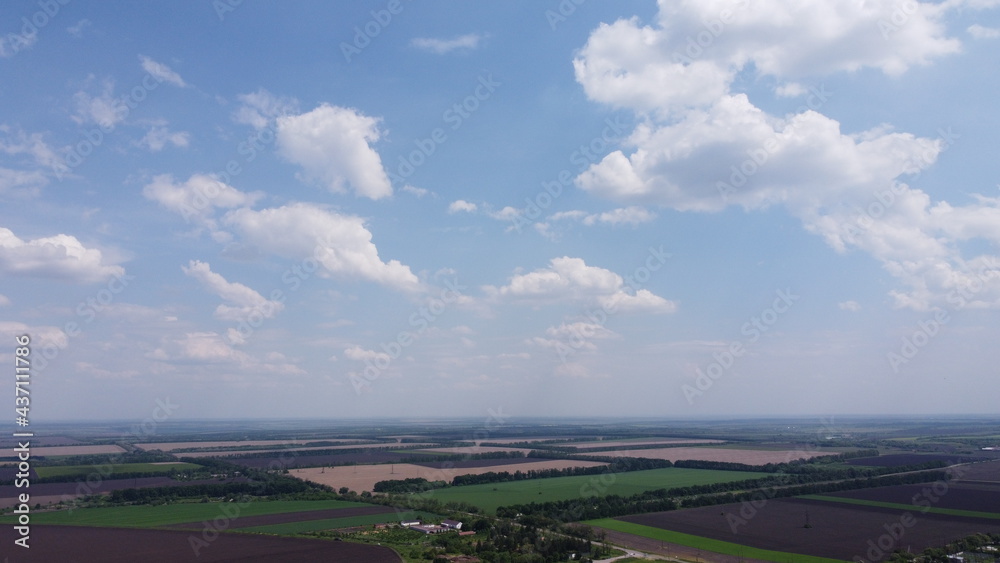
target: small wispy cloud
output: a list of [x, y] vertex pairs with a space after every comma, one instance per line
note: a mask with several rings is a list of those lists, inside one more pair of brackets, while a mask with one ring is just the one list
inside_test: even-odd
[[420, 188], [409, 184], [405, 184], [401, 189], [401, 190], [412, 194], [419, 198], [421, 198], [429, 194], [428, 189]]
[[92, 22], [88, 19], [82, 19], [72, 26], [67, 28], [67, 32], [72, 36], [76, 38], [82, 38], [83, 36], [84, 30], [92, 25]]
[[158, 80], [167, 82], [179, 87], [185, 87], [186, 83], [181, 76], [166, 65], [158, 62], [146, 56], [140, 55], [139, 57], [143, 70], [144, 70]]
[[473, 33], [459, 36], [451, 39], [425, 38], [414, 38], [411, 43], [414, 47], [437, 54], [445, 54], [457, 50], [473, 50], [479, 47], [481, 41], [485, 39], [485, 35]]
[[1000, 29], [987, 27], [977, 24], [973, 24], [967, 28], [968, 33], [977, 39], [991, 39], [1000, 37]]
[[478, 207], [475, 203], [468, 202], [464, 200], [456, 200], [449, 205], [448, 209], [448, 213], [451, 214], [462, 212], [473, 212], [477, 211]]
[[842, 310], [854, 312], [861, 310], [861, 306], [858, 302], [851, 300], [838, 303], [838, 308]]

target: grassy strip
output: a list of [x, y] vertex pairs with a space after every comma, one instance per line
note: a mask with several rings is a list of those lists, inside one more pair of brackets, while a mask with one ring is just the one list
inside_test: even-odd
[[607, 495], [629, 496], [651, 490], [720, 483], [767, 477], [771, 474], [763, 473], [681, 468], [657, 469], [616, 473], [532, 479], [450, 487], [433, 490], [433, 498], [441, 502], [457, 501], [467, 503], [478, 507], [485, 512], [494, 513], [499, 506], [578, 499], [582, 497], [597, 497]]
[[[108, 465], [101, 468], [101, 474], [105, 476], [119, 474], [130, 473], [168, 474], [174, 471], [199, 470], [204, 466], [191, 463], [178, 462], [167, 464], [141, 463], [129, 463]], [[95, 472], [95, 465], [69, 465], [65, 466], [36, 466], [35, 470], [40, 478], [75, 476], [85, 476]]]
[[767, 550], [742, 545], [715, 539], [692, 535], [659, 528], [641, 525], [608, 518], [582, 522], [589, 525], [608, 529], [695, 548], [722, 554], [744, 557], [780, 563], [793, 560], [797, 563], [842, 563], [842, 560]]
[[820, 495], [804, 495], [796, 498], [842, 503], [874, 507], [880, 507], [915, 512], [968, 517], [990, 519], [1000, 519], [1000, 513], [983, 512], [957, 509], [952, 509], [936, 507], [917, 506], [909, 504], [895, 503], [843, 497], [839, 497]]
[[[371, 506], [365, 503], [342, 501], [261, 501], [239, 506], [235, 503], [212, 502], [208, 503], [182, 503], [156, 506], [144, 505], [75, 509], [52, 512], [33, 512], [31, 516], [32, 523], [41, 524], [93, 526], [134, 527], [146, 528], [198, 521], [236, 513], [237, 508], [239, 516], [252, 516], [340, 508]], [[0, 523], [11, 524], [16, 523], [15, 516], [0, 516]]]
[[268, 533], [272, 534], [287, 535], [316, 531], [393, 522], [399, 522], [401, 516], [393, 511], [384, 513], [337, 518], [333, 518], [249, 527], [236, 529], [243, 532]]

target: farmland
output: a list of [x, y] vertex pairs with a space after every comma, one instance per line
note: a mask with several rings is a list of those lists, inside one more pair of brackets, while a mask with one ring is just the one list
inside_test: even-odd
[[[787, 561], [782, 556], [768, 557], [759, 554], [753, 555], [749, 548], [842, 560], [881, 560], [868, 554], [869, 540], [878, 542], [888, 529], [897, 531], [898, 539], [890, 536], [882, 541], [884, 553], [905, 544], [918, 551], [987, 529], [996, 529], [995, 522], [933, 514], [926, 514], [910, 519], [904, 516], [909, 511], [880, 507], [857, 506], [804, 499], [780, 499], [769, 501], [758, 508], [745, 504], [732, 504], [632, 516], [591, 522], [599, 526], [709, 550], [714, 549], [705, 540], [720, 541], [744, 548], [743, 555], [769, 561]], [[714, 546], [726, 549], [721, 553], [740, 554], [734, 546]], [[673, 532], [663, 535], [648, 528]], [[626, 524], [637, 524], [647, 528], [633, 528]]]
[[633, 446], [666, 445], [689, 444], [722, 444], [723, 440], [705, 440], [674, 438], [663, 438], [659, 439], [607, 440], [583, 442], [571, 442], [567, 443], [551, 444], [557, 446], [566, 446], [581, 449], [610, 448]]
[[123, 453], [124, 449], [116, 445], [68, 445], [64, 446], [47, 446], [32, 448], [32, 454], [40, 457], [55, 456], [94, 455]]
[[[176, 462], [157, 462], [152, 463], [129, 463], [112, 465], [107, 468], [102, 468], [104, 477], [130, 473], [148, 473], [153, 474], [160, 473], [165, 474], [170, 472], [200, 469], [202, 466], [190, 463]], [[80, 476], [85, 476], [96, 471], [94, 465], [69, 465], [67, 466], [41, 466], [36, 468], [37, 475], [42, 478]]]
[[974, 464], [969, 466], [965, 466], [960, 479], [964, 481], [976, 481], [1000, 483], [1000, 460]]
[[[343, 520], [354, 518], [362, 518], [375, 517], [371, 523], [394, 521], [398, 520], [398, 515], [412, 516], [389, 507], [378, 505], [370, 505], [348, 506], [346, 503], [343, 507], [323, 509], [312, 507], [307, 510], [292, 512], [285, 512], [256, 515], [242, 515], [230, 524], [231, 529], [240, 529], [273, 526], [330, 520], [334, 519]], [[169, 526], [172, 528], [199, 529], [205, 525], [202, 521], [186, 523], [181, 523]], [[326, 528], [341, 527], [346, 526], [326, 526]]]
[[[92, 494], [102, 494], [132, 488], [184, 486], [206, 484], [235, 483], [247, 482], [247, 478], [241, 477], [222, 479], [209, 479], [177, 481], [165, 476], [158, 477], [144, 477], [124, 479], [93, 480], [88, 484], [85, 478], [80, 478], [83, 484], [78, 482], [36, 483], [31, 484], [31, 497], [32, 501], [43, 505], [52, 504]], [[1, 485], [0, 490], [0, 509], [8, 508], [16, 505], [17, 494], [21, 492], [13, 485]]]
[[764, 450], [699, 447], [673, 447], [663, 448], [625, 450], [617, 450], [608, 453], [615, 456], [657, 459], [673, 461], [682, 460], [699, 460], [738, 463], [753, 465], [763, 465], [771, 463], [782, 463], [799, 459], [806, 459], [824, 454], [813, 451], [799, 450]]
[[[863, 421], [834, 434], [812, 424], [721, 422], [634, 426], [558, 424], [513, 426], [511, 435], [482, 436], [477, 422], [416, 425], [389, 423], [376, 427], [276, 423], [277, 430], [248, 431], [229, 425], [164, 425], [158, 440], [109, 446], [110, 430], [89, 441], [84, 434], [53, 428], [49, 447], [113, 453], [81, 454], [32, 464], [31, 479], [56, 478], [67, 482], [32, 482], [31, 505], [75, 501], [74, 510], [32, 510], [34, 529], [91, 527], [123, 537], [163, 531], [171, 534], [148, 537], [168, 549], [175, 533], [201, 533], [208, 522], [222, 522], [226, 531], [207, 551], [230, 544], [235, 554], [244, 549], [230, 539], [256, 534], [337, 537], [344, 544], [369, 542], [395, 546], [405, 561], [425, 561], [435, 542], [449, 544], [449, 555], [469, 552], [473, 542], [482, 542], [499, 554], [554, 531], [565, 533], [574, 518], [616, 517], [590, 522], [607, 531], [608, 539], [654, 553], [684, 554], [692, 560], [735, 563], [740, 559], [818, 562], [864, 557], [870, 540], [878, 541], [886, 528], [910, 512], [918, 523], [905, 529], [907, 544], [916, 549], [941, 545], [971, 533], [1000, 530], [1000, 461], [966, 464], [952, 469], [953, 481], [859, 489], [875, 483], [909, 483], [892, 475], [924, 461], [968, 460], [985, 457], [975, 446], [934, 451], [934, 440], [908, 439], [906, 423]], [[426, 536], [394, 527], [372, 531], [372, 524], [397, 522], [404, 517], [438, 522], [445, 518], [463, 520], [480, 532], [471, 539]], [[757, 506], [731, 502], [786, 482], [793, 487], [825, 486], [786, 492], [807, 496], [772, 498]], [[585, 475], [527, 475], [528, 471], [581, 468]], [[172, 479], [166, 473], [194, 469], [194, 480]], [[814, 456], [850, 451], [844, 458], [806, 462]], [[672, 467], [670, 460], [698, 460], [694, 467]], [[416, 482], [390, 484], [373, 491], [376, 482], [408, 479]], [[743, 481], [788, 475], [788, 479], [748, 484]], [[17, 491], [6, 484], [0, 491], [12, 503]], [[449, 485], [455, 477], [464, 475], [472, 485]], [[579, 553], [579, 539], [559, 554]], [[522, 457], [536, 444], [539, 458]], [[928, 508], [914, 500], [928, 499], [928, 487], [933, 497]], [[329, 555], [334, 560], [350, 562], [352, 555]], [[375, 551], [356, 560], [379, 561]], [[1, 523], [14, 522], [8, 510]], [[931, 432], [918, 424], [916, 432]], [[947, 435], [961, 436], [955, 427]]]
[[399, 462], [407, 458], [411, 458], [416, 454], [381, 451], [368, 451], [360, 453], [330, 454], [310, 455], [293, 452], [285, 452], [280, 455], [268, 456], [252, 456], [245, 455], [226, 457], [227, 461], [243, 466], [253, 468], [282, 468], [337, 466], [351, 464], [370, 464]]
[[[182, 453], [181, 456], [194, 458], [203, 457], [221, 457], [267, 453], [302, 452], [336, 450], [371, 449], [398, 447], [398, 444], [378, 443], [372, 444], [361, 444], [326, 446], [296, 447], [275, 449], [228, 450], [199, 451]], [[414, 446], [431, 445], [433, 444], [412, 444]]]
[[618, 473], [603, 473], [599, 475], [560, 477], [452, 487], [433, 491], [434, 498], [443, 502], [452, 501], [462, 501], [473, 505], [488, 513], [494, 513], [499, 506], [575, 499], [609, 495], [631, 495], [650, 490], [718, 483], [763, 477], [763, 473], [720, 471], [677, 468], [666, 468], [653, 470]]
[[972, 461], [980, 461], [987, 458], [936, 454], [891, 454], [876, 457], [860, 458], [852, 459], [845, 462], [851, 465], [855, 465], [885, 467], [913, 465], [936, 461], [939, 461], [951, 464]]
[[348, 511], [343, 511], [343, 515], [329, 518], [317, 519], [312, 518], [283, 523], [271, 523], [254, 526], [240, 527], [242, 531], [250, 532], [288, 535], [323, 530], [347, 528], [385, 523], [397, 523], [403, 520], [413, 519], [413, 513], [400, 512], [382, 507], [380, 511], [366, 514], [347, 514]]
[[836, 559], [763, 549], [715, 539], [677, 532], [657, 527], [634, 523], [620, 519], [601, 519], [587, 522], [588, 524], [605, 529], [689, 547], [699, 550], [767, 561], [786, 561], [794, 559], [798, 563], [841, 563], [842, 559]]
[[598, 462], [563, 460], [541, 460], [525, 463], [510, 463], [505, 460], [491, 460], [502, 462], [478, 467], [439, 469], [422, 465], [406, 464], [359, 465], [318, 468], [292, 469], [290, 474], [303, 479], [337, 488], [344, 487], [356, 491], [371, 491], [377, 482], [385, 480], [400, 480], [410, 478], [424, 478], [430, 481], [442, 480], [449, 481], [457, 475], [507, 471], [526, 471], [534, 469], [561, 469], [569, 467], [592, 467], [606, 464]]
[[943, 482], [921, 485], [902, 485], [828, 494], [824, 496], [834, 499], [838, 498], [877, 503], [888, 503], [907, 506], [912, 510], [922, 511], [926, 509], [933, 510], [940, 509], [986, 513], [992, 513], [994, 518], [1000, 518], [1000, 486], [977, 486], [953, 481], [947, 483]]
[[[196, 441], [174, 442], [140, 443], [134, 444], [138, 448], [144, 450], [160, 450], [166, 452], [189, 449], [207, 449], [211, 448], [220, 449], [251, 446], [272, 447], [284, 447], [294, 445], [302, 445], [320, 440], [288, 439], [290, 440], [247, 440], [225, 441]], [[338, 442], [349, 441], [346, 439], [323, 438], [323, 442]]]
[[[15, 560], [46, 561], [72, 561], [76, 563], [97, 563], [141, 561], [145, 563], [172, 563], [195, 560], [206, 563], [265, 560], [292, 563], [311, 563], [317, 561], [336, 561], [340, 563], [398, 563], [402, 560], [390, 548], [354, 543], [243, 534], [220, 534], [211, 542], [194, 551], [190, 531], [180, 531], [36, 525], [31, 528], [31, 558]], [[0, 541], [6, 546], [12, 545], [15, 538], [15, 532], [12, 526], [2, 526], [0, 530]]]
[[494, 446], [460, 446], [458, 447], [434, 448], [423, 448], [419, 450], [415, 450], [415, 453], [425, 452], [429, 452], [453, 454], [472, 454], [496, 452], [522, 452], [527, 453], [529, 450], [522, 448], [517, 448]]
[[[139, 505], [92, 508], [83, 508], [71, 511], [40, 512], [34, 515], [34, 522], [40, 524], [80, 526], [117, 526], [141, 528], [167, 526], [210, 520], [221, 515], [232, 514], [235, 506], [240, 518], [267, 515], [275, 515], [372, 506], [364, 503], [334, 500], [336, 501], [266, 501], [239, 503], [211, 502], [180, 503], [161, 506]], [[13, 516], [2, 516], [0, 522], [7, 524], [15, 522]]]

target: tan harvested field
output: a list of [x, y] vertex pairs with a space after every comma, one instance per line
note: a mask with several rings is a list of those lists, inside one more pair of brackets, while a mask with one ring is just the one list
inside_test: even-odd
[[428, 448], [423, 448], [419, 451], [455, 454], [471, 454], [497, 452], [523, 452], [526, 454], [531, 450], [527, 448], [520, 448], [500, 447], [486, 446], [482, 447], [478, 446], [465, 446], [463, 447], [450, 447]]
[[179, 449], [193, 448], [222, 447], [266, 446], [289, 444], [302, 444], [319, 441], [342, 442], [349, 440], [343, 439], [311, 439], [309, 440], [262, 440], [228, 441], [180, 442], [150, 443], [138, 443], [134, 444], [137, 448], [145, 450], [151, 450], [158, 449], [162, 451], [167, 452]]
[[[179, 452], [175, 455], [182, 457], [193, 457], [191, 458], [254, 454], [263, 453], [300, 452], [307, 451], [339, 450], [360, 448], [364, 449], [375, 448], [399, 448], [400, 444], [356, 444], [358, 445], [338, 446], [327, 446], [292, 448], [269, 449], [253, 450], [230, 450], [199, 452]], [[435, 445], [428, 442], [428, 444], [406, 444], [414, 446]]]
[[612, 447], [631, 446], [658, 445], [689, 444], [720, 444], [725, 442], [721, 440], [707, 439], [695, 439], [664, 438], [663, 439], [637, 440], [615, 440], [584, 442], [572, 442], [558, 445], [562, 445], [580, 448]]
[[780, 451], [685, 447], [642, 449], [630, 450], [620, 450], [606, 453], [610, 455], [625, 457], [637, 457], [675, 461], [680, 460], [697, 460], [738, 463], [753, 465], [762, 465], [770, 463], [782, 463], [800, 459], [807, 459], [825, 454], [821, 452], [810, 452], [794, 450]]
[[63, 446], [33, 447], [31, 450], [32, 455], [43, 456], [85, 455], [93, 455], [123, 453], [126, 450], [116, 445], [79, 445], [77, 446]]
[[290, 469], [288, 473], [296, 477], [336, 488], [345, 487], [357, 492], [372, 491], [375, 483], [385, 480], [397, 480], [421, 477], [431, 481], [440, 480], [449, 481], [458, 475], [479, 474], [490, 472], [539, 470], [544, 469], [562, 469], [570, 467], [593, 467], [607, 464], [597, 462], [566, 460], [547, 460], [543, 461], [473, 468], [436, 469], [412, 464], [388, 464], [345, 466], [318, 468]]

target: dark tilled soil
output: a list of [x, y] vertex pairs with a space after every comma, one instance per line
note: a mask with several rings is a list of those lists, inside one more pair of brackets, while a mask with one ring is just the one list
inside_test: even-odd
[[927, 507], [989, 512], [1000, 512], [1000, 484], [996, 487], [965, 485], [939, 482], [922, 484], [891, 486], [828, 494], [830, 496], [913, 505], [913, 510], [919, 512]]
[[203, 541], [201, 534], [186, 531], [34, 525], [30, 527], [29, 550], [13, 544], [18, 535], [11, 525], [0, 527], [0, 543], [10, 563], [46, 563], [63, 562], [86, 563], [175, 563], [186, 562], [209, 563], [242, 563], [259, 562], [310, 563], [321, 561], [331, 561], [339, 563], [401, 563], [400, 557], [389, 548], [333, 541], [222, 533], [206, 545], [200, 544], [192, 545], [192, 539]]
[[364, 464], [398, 462], [415, 454], [401, 454], [389, 452], [370, 452], [366, 453], [332, 454], [324, 455], [293, 455], [289, 453], [284, 456], [252, 457], [226, 456], [220, 459], [244, 466], [257, 468], [288, 469], [303, 467], [311, 467], [344, 465], [353, 463]]
[[989, 458], [983, 457], [971, 457], [954, 455], [936, 454], [891, 454], [877, 457], [859, 458], [850, 459], [845, 462], [850, 465], [888, 467], [912, 465], [936, 461], [943, 461], [951, 464], [975, 461], [982, 461]]
[[[241, 516], [231, 521], [229, 527], [234, 529], [270, 525], [282, 524], [294, 522], [340, 518], [374, 514], [395, 513], [394, 508], [383, 506], [371, 506], [369, 507], [357, 507], [304, 511], [288, 513], [252, 516]], [[201, 529], [205, 526], [203, 522], [192, 522], [167, 526], [168, 528], [189, 529]]]
[[612, 530], [604, 530], [606, 534], [606, 540], [610, 543], [648, 553], [672, 557], [682, 558], [686, 560], [715, 563], [772, 563], [759, 560], [726, 555], [709, 552], [691, 547], [674, 544], [644, 537]]
[[[33, 499], [43, 497], [58, 497], [60, 501], [63, 495], [68, 495], [74, 497], [88, 494], [107, 493], [116, 490], [132, 488], [194, 485], [205, 484], [218, 484], [248, 482], [247, 478], [241, 477], [225, 480], [214, 479], [181, 481], [177, 481], [165, 476], [140, 478], [91, 480], [91, 484], [75, 482], [39, 483], [32, 482], [28, 491]], [[14, 506], [13, 499], [17, 497], [18, 493], [27, 492], [23, 489], [19, 489], [12, 485], [2, 485], [0, 489], [0, 508]], [[87, 478], [81, 477], [81, 482]]]
[[[873, 557], [866, 552], [880, 542], [889, 549], [880, 550], [889, 554], [893, 549], [910, 547], [913, 552], [936, 546], [979, 532], [1000, 530], [1000, 521], [928, 514], [922, 514], [917, 510], [909, 511], [848, 505], [800, 499], [770, 500], [756, 508], [746, 504], [731, 504], [623, 517], [621, 520], [770, 550], [852, 560], [862, 557], [868, 561], [880, 561], [884, 557]], [[907, 511], [914, 520], [909, 528], [902, 524], [902, 517]], [[737, 521], [736, 534], [730, 524]], [[805, 528], [807, 518], [811, 528]]]
[[436, 469], [444, 469], [455, 468], [457, 469], [476, 468], [537, 462], [549, 460], [541, 458], [517, 457], [519, 458], [487, 459], [483, 459], [452, 461], [422, 462], [413, 464]]
[[996, 460], [988, 462], [974, 464], [961, 467], [963, 471], [960, 477], [961, 481], [981, 481], [996, 482], [1000, 483], [1000, 460]]

